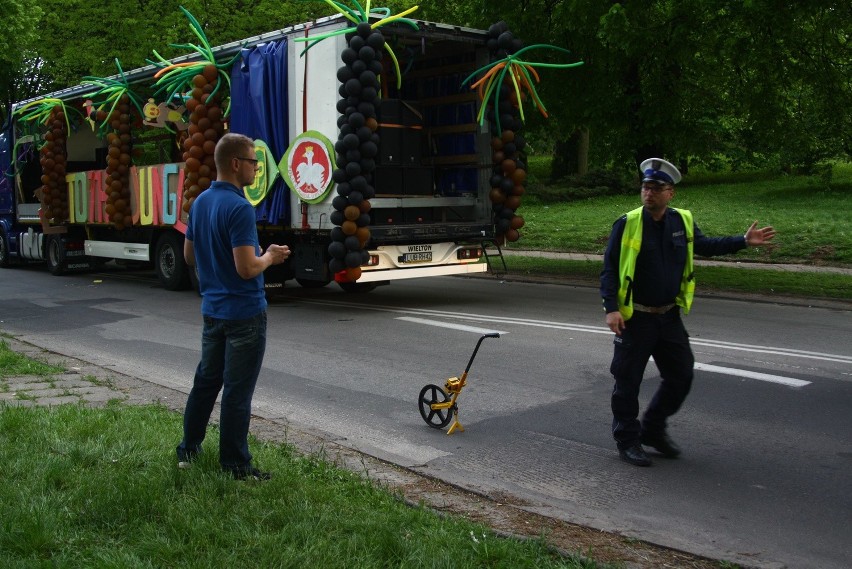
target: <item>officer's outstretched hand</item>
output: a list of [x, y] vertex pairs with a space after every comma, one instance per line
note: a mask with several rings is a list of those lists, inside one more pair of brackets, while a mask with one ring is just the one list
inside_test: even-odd
[[620, 311], [615, 311], [606, 314], [606, 322], [611, 331], [620, 336], [622, 331], [625, 327], [625, 322], [622, 315], [621, 315]]
[[757, 220], [753, 222], [744, 235], [747, 246], [759, 246], [775, 238], [776, 232], [772, 226], [768, 226], [761, 228], [757, 228], [758, 221]]

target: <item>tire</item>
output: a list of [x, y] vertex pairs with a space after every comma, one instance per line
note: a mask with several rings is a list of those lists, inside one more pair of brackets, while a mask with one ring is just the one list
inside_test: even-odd
[[11, 266], [11, 255], [8, 237], [6, 229], [2, 226], [0, 226], [0, 267], [5, 268]]
[[338, 284], [343, 291], [354, 294], [364, 294], [373, 291], [378, 285], [378, 283], [372, 282], [363, 283], [355, 282], [339, 282]]
[[55, 235], [48, 235], [47, 238], [45, 259], [46, 259], [48, 269], [53, 275], [58, 276], [65, 274], [67, 270], [67, 261], [65, 248], [61, 238]]
[[184, 260], [183, 253], [183, 236], [172, 231], [161, 235], [156, 244], [154, 262], [155, 270], [159, 280], [165, 289], [174, 291], [187, 289], [191, 286], [190, 271]]
[[301, 287], [311, 289], [316, 289], [324, 287], [328, 285], [332, 280], [324, 280], [326, 281], [319, 280], [315, 280], [299, 278], [295, 278], [296, 281]]

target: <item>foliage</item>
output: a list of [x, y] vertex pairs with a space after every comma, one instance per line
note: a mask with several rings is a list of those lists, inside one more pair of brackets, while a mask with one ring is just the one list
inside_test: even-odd
[[580, 126], [591, 131], [590, 167], [630, 171], [640, 160], [651, 155], [663, 156], [682, 164], [712, 164], [720, 159], [736, 168], [771, 166], [777, 169], [799, 166], [808, 169], [823, 159], [852, 157], [852, 113], [836, 111], [852, 107], [852, 58], [849, 45], [852, 5], [838, 0], [818, 0], [812, 3], [781, 3], [771, 0], [643, 0], [628, 2], [601, 2], [597, 0], [495, 0], [486, 4], [472, 3], [464, 9], [446, 0], [436, 0], [422, 12], [430, 17], [449, 12], [466, 24], [483, 27], [501, 18], [507, 21], [515, 34], [530, 43], [547, 43], [567, 48], [586, 64], [569, 72], [544, 73], [540, 93], [552, 115], [550, 120], [529, 126], [537, 134], [526, 139], [550, 152], [556, 140], [565, 140]]
[[622, 195], [632, 192], [635, 188], [634, 181], [625, 178], [610, 170], [595, 170], [584, 175], [574, 174], [565, 176], [554, 183], [545, 185], [539, 184], [529, 188], [527, 195], [542, 203], [567, 202], [608, 195]]
[[[514, 34], [530, 44], [547, 44], [567, 49], [585, 65], [572, 70], [542, 69], [538, 92], [551, 118], [529, 117], [527, 140], [535, 151], [547, 153], [581, 126], [591, 132], [590, 167], [631, 173], [640, 159], [653, 155], [668, 157], [686, 169], [696, 166], [741, 169], [760, 167], [811, 173], [822, 160], [852, 158], [852, 55], [849, 41], [852, 4], [838, 0], [817, 0], [807, 3], [780, 3], [774, 0], [638, 0], [630, 2], [601, 2], [597, 0], [493, 0], [487, 3], [434, 0], [418, 9], [419, 18], [480, 28], [505, 19]], [[143, 65], [153, 49], [186, 41], [181, 14], [174, 1], [142, 0], [134, 4], [81, 2], [77, 0], [1, 0], [9, 40], [0, 40], [0, 91], [6, 101], [26, 99], [78, 83], [83, 76], [107, 76], [117, 56], [127, 70]], [[333, 2], [279, 2], [275, 0], [188, 0], [182, 5], [196, 16], [213, 46], [335, 13]], [[394, 0], [383, 3], [395, 14], [411, 7], [411, 3]], [[560, 55], [546, 54], [544, 63], [559, 63]]]
[[25, 85], [28, 70], [24, 63], [25, 59], [32, 57], [31, 49], [37, 38], [37, 23], [41, 14], [40, 8], [22, 0], [0, 0], [0, 12], [3, 16], [4, 33], [0, 35], [0, 98], [0, 124], [5, 117], [12, 103], [19, 99], [19, 94], [26, 90]]
[[[20, 17], [5, 25], [15, 26], [18, 21], [27, 23], [20, 28], [33, 31], [32, 36], [22, 33], [12, 36], [12, 45], [20, 45], [20, 50], [10, 50], [7, 56], [12, 57], [13, 86], [4, 85], [0, 70], [0, 93], [11, 101], [19, 101], [78, 84], [87, 76], [107, 77], [115, 73], [114, 61], [117, 57], [125, 70], [144, 66], [154, 51], [173, 44], [183, 44], [189, 39], [183, 14], [173, 0], [144, 0], [131, 4], [112, 2], [82, 2], [78, 0], [34, 0], [24, 4], [26, 18]], [[334, 11], [323, 3], [263, 1], [247, 3], [242, 0], [186, 0], [182, 5], [196, 16], [212, 45], [220, 45], [330, 14]], [[166, 48], [161, 52], [167, 59], [184, 54], [179, 48]], [[0, 0], [4, 4], [9, 3], [14, 7], [19, 0]], [[5, 62], [0, 69], [7, 69]]]

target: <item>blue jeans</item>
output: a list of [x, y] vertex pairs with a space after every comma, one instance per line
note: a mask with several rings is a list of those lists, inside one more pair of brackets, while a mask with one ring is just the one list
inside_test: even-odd
[[238, 471], [250, 468], [252, 456], [249, 451], [247, 439], [251, 414], [251, 402], [265, 351], [267, 322], [267, 316], [265, 311], [251, 318], [238, 320], [223, 320], [205, 316], [202, 337], [202, 354], [194, 378], [193, 386], [188, 398], [184, 415], [184, 437], [177, 449], [178, 459], [189, 460], [200, 452], [207, 426], [220, 390], [222, 394], [220, 417], [220, 462], [224, 470]]

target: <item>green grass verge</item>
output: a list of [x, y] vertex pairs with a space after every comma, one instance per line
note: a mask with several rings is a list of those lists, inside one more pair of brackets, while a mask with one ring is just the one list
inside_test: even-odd
[[[775, 227], [779, 234], [773, 243], [763, 247], [748, 249], [737, 254], [741, 259], [773, 263], [807, 263], [848, 266], [852, 264], [852, 226], [849, 222], [849, 213], [852, 209], [852, 165], [835, 165], [830, 182], [822, 176], [811, 176], [703, 174], [695, 173], [685, 177], [671, 205], [693, 210], [697, 224], [705, 234], [712, 236], [742, 234], [755, 219]], [[535, 186], [530, 186], [517, 213], [525, 218], [525, 225], [521, 230], [521, 239], [508, 247], [514, 249], [581, 252], [601, 254], [605, 249], [612, 223], [623, 213], [641, 205], [638, 187], [635, 194], [598, 197], [572, 202], [541, 203], [535, 199]], [[544, 171], [545, 165], [536, 163], [536, 171]]]
[[178, 471], [173, 449], [181, 433], [181, 416], [158, 406], [129, 407], [114, 405], [100, 410], [68, 405], [49, 408], [0, 406], [0, 558], [0, 567], [310, 567], [337, 568], [422, 567], [596, 568], [591, 560], [558, 556], [541, 540], [518, 540], [496, 536], [490, 529], [459, 518], [442, 516], [425, 507], [413, 507], [362, 477], [318, 458], [300, 456], [288, 445], [251, 442], [257, 463], [275, 474], [269, 482], [238, 482], [220, 472], [217, 459], [218, 432], [212, 428], [203, 453], [190, 469]]
[[51, 365], [29, 358], [12, 351], [5, 340], [0, 340], [0, 378], [24, 375], [36, 375], [41, 376], [55, 374], [65, 372], [64, 368]]
[[[702, 290], [727, 290], [765, 295], [768, 298], [780, 295], [789, 295], [813, 298], [852, 300], [852, 277], [840, 274], [778, 271], [759, 269], [750, 269], [745, 266], [728, 267], [706, 266], [696, 267], [697, 293], [700, 294]], [[602, 267], [602, 261], [585, 261], [565, 260], [518, 256], [513, 255], [504, 257], [511, 275], [543, 275], [571, 280], [580, 280], [596, 286]]]

